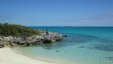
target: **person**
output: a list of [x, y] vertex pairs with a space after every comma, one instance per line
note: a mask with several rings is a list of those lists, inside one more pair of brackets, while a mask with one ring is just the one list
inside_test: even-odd
[[45, 31], [46, 35], [49, 35], [49, 32], [47, 30]]

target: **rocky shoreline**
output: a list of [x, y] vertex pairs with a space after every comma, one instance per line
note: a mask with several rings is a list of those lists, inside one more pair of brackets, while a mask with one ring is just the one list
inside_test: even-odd
[[28, 46], [37, 45], [42, 43], [46, 44], [51, 43], [58, 41], [62, 41], [63, 39], [63, 35], [59, 33], [49, 32], [43, 32], [39, 35], [36, 35], [28, 37], [15, 37], [11, 36], [3, 37], [5, 36], [0, 36], [0, 48], [8, 46], [10, 47], [23, 46]]

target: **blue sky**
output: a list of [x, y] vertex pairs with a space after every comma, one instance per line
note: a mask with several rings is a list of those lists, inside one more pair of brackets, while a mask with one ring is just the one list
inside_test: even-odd
[[0, 23], [3, 23], [8, 22], [6, 23], [20, 24], [30, 26], [113, 26], [113, 0], [0, 0]]

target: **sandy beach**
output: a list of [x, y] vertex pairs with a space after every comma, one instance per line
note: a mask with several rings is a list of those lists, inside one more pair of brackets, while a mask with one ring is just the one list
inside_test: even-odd
[[55, 63], [50, 63], [42, 60], [38, 60], [27, 57], [23, 55], [18, 54], [10, 50], [10, 48], [0, 48], [0, 64], [53, 64]]

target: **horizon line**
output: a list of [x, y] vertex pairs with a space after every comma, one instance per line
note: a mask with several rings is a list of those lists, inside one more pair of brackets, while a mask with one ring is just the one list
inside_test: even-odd
[[27, 26], [30, 27], [113, 27], [113, 26], [39, 26], [33, 25], [35, 26]]

